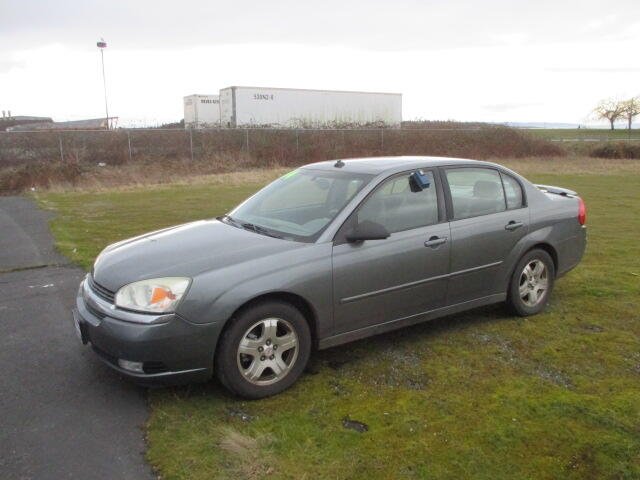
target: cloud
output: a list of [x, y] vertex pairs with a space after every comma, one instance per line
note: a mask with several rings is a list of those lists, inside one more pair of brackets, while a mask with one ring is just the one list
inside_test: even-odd
[[209, 0], [184, 0], [178, 5], [170, 0], [65, 0], [21, 0], [18, 9], [13, 2], [0, 2], [0, 44], [14, 48], [31, 48], [54, 42], [76, 47], [94, 48], [96, 39], [103, 36], [116, 48], [172, 49], [195, 46], [264, 43], [281, 43], [322, 46], [338, 46], [382, 51], [405, 50], [433, 50], [477, 46], [563, 43], [582, 41], [597, 41], [593, 32], [606, 24], [618, 32], [629, 31], [640, 9], [637, 0], [616, 0], [615, 11], [626, 11], [626, 15], [607, 14], [607, 6], [596, 0], [547, 0], [527, 1], [497, 0], [451, 0], [446, 2], [421, 0], [398, 0], [391, 2], [384, 0], [325, 0], [313, 3], [292, 0], [216, 2]]
[[1, 55], [0, 53], [0, 74], [9, 73], [13, 69], [24, 68], [25, 64], [23, 61], [14, 59], [9, 56]]
[[606, 27], [610, 27], [618, 22], [619, 18], [618, 14], [614, 13], [610, 14], [591, 19], [585, 24], [582, 30], [588, 32], [595, 32], [602, 29]]
[[599, 73], [608, 74], [631, 73], [640, 73], [640, 68], [636, 67], [625, 67], [621, 66], [617, 67], [599, 67], [583, 66], [571, 67], [550, 67], [545, 69], [546, 71], [554, 73]]
[[[640, 78], [635, 52], [640, 44], [640, 1], [618, 0], [614, 6], [593, 0], [482, 0], [399, 0], [392, 2], [380, 0], [326, 1], [313, 3], [290, 0], [220, 2], [185, 0], [178, 6], [167, 0], [106, 1], [82, 0], [21, 0], [19, 9], [14, 2], [0, 1], [0, 105], [17, 113], [45, 115], [61, 120], [100, 116], [104, 109], [100, 57], [94, 42], [103, 36], [109, 45], [105, 53], [110, 112], [129, 122], [148, 124], [178, 120], [182, 115], [182, 96], [191, 93], [213, 93], [224, 86], [245, 84], [305, 88], [402, 92], [404, 118], [416, 118], [500, 121], [577, 121], [601, 98], [636, 91]], [[611, 28], [594, 20], [605, 18]], [[582, 28], [592, 22], [589, 32]]]
[[524, 33], [495, 33], [490, 35], [490, 38], [494, 41], [499, 44], [515, 46], [519, 45], [523, 45], [526, 41], [530, 39], [529, 35]]
[[514, 102], [512, 103], [502, 103], [486, 105], [482, 105], [481, 108], [488, 111], [492, 112], [499, 113], [509, 112], [514, 110], [525, 109], [533, 107], [538, 107], [544, 105], [542, 102], [536, 102], [522, 103]]

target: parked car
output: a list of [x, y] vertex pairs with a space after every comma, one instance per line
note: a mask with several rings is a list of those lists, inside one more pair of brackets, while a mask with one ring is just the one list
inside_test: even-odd
[[243, 397], [258, 398], [276, 394], [293, 384], [301, 375], [313, 349], [322, 349], [488, 304], [505, 302], [517, 316], [535, 315], [545, 308], [556, 279], [580, 263], [586, 245], [585, 204], [575, 192], [555, 187], [533, 185], [518, 174], [494, 163], [437, 157], [386, 157], [319, 162], [294, 170], [259, 191], [226, 215], [161, 230], [111, 245], [99, 255], [92, 270], [81, 283], [74, 312], [75, 326], [83, 343], [89, 343], [102, 360], [122, 374], [148, 384], [201, 381], [215, 376], [231, 391]]

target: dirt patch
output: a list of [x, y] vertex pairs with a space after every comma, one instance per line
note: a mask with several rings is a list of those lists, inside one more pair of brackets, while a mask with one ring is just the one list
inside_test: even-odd
[[366, 433], [369, 429], [368, 425], [356, 420], [348, 419], [350, 418], [346, 417], [342, 420], [342, 424], [344, 428], [354, 430], [360, 433]]
[[252, 479], [259, 479], [275, 473], [267, 454], [265, 453], [264, 448], [270, 443], [268, 437], [260, 437], [256, 438], [248, 436], [230, 428], [225, 428], [222, 432], [218, 447], [228, 453], [227, 460], [232, 470], [237, 474], [237, 478]]

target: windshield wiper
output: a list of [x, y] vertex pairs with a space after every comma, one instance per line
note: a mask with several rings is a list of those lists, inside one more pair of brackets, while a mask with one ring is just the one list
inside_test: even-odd
[[218, 220], [232, 225], [241, 228], [242, 224], [227, 214], [224, 214], [216, 218]]
[[275, 238], [277, 238], [282, 239], [283, 237], [272, 232], [264, 227], [247, 222], [240, 223], [240, 225], [244, 228], [248, 230], [251, 230], [257, 233]]
[[270, 231], [270, 230], [258, 225], [253, 224], [249, 222], [242, 222], [234, 218], [227, 214], [217, 217], [218, 220], [232, 225], [238, 228], [241, 228], [252, 231], [256, 233], [275, 238], [281, 239], [285, 237], [283, 237]]

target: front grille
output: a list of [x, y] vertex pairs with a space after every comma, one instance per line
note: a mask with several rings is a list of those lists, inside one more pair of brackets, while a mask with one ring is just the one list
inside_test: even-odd
[[103, 319], [105, 317], [105, 313], [102, 312], [98, 310], [90, 304], [89, 303], [85, 301], [85, 307], [90, 314], [99, 319]]
[[102, 286], [95, 282], [92, 275], [88, 275], [88, 285], [92, 292], [102, 299], [110, 303], [114, 303], [115, 293]]

